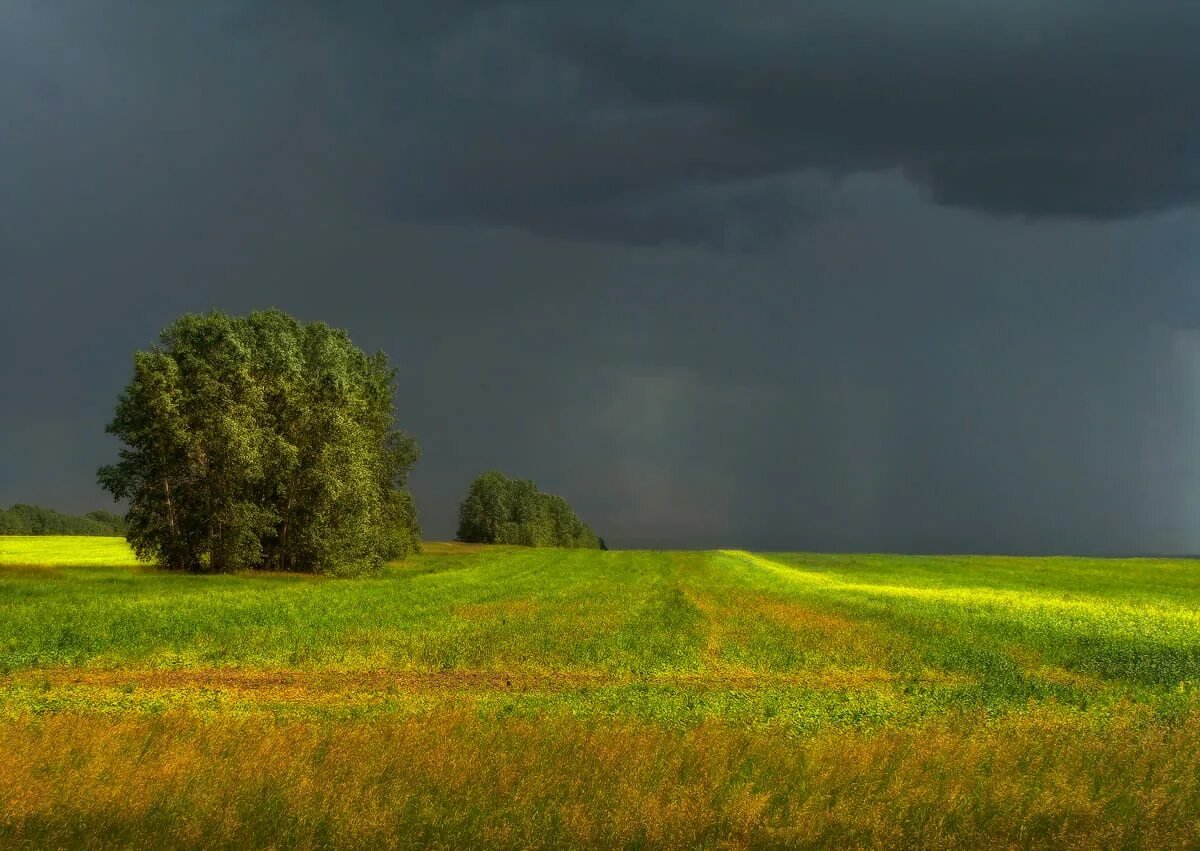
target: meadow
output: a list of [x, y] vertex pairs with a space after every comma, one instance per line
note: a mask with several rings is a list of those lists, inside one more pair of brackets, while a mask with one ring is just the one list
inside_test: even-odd
[[138, 564], [121, 539], [0, 537], [0, 847], [592, 847], [1183, 847], [1200, 845], [1200, 569], [1191, 561], [562, 550], [438, 544], [370, 579], [345, 580], [282, 574], [185, 575]]

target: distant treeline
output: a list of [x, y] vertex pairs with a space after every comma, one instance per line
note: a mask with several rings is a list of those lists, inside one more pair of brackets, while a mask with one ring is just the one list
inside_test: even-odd
[[25, 504], [16, 504], [7, 510], [0, 509], [0, 534], [15, 535], [70, 535], [93, 536], [125, 536], [124, 517], [102, 510], [93, 511], [83, 516], [68, 515], [46, 508]]
[[605, 542], [580, 520], [562, 497], [540, 492], [533, 481], [512, 479], [497, 471], [489, 471], [478, 477], [471, 485], [467, 496], [460, 508], [458, 540], [471, 543], [505, 544], [538, 547], [590, 548], [606, 549]]

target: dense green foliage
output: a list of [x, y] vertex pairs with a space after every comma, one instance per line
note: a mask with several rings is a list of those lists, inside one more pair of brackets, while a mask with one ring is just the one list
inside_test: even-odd
[[404, 486], [417, 454], [415, 442], [394, 428], [392, 372], [383, 353], [368, 356], [353, 346], [345, 333], [319, 323], [302, 324], [276, 310], [234, 318], [221, 313], [183, 316], [162, 332], [158, 347], [135, 355], [135, 376], [120, 398], [108, 430], [124, 442], [119, 463], [100, 469], [99, 480], [115, 497], [129, 499], [128, 538], [138, 554], [174, 569], [215, 571], [266, 569], [334, 574], [375, 573], [385, 560], [404, 556], [417, 545], [416, 509]]
[[119, 536], [125, 534], [124, 517], [102, 510], [93, 511], [83, 516], [68, 515], [46, 508], [25, 504], [16, 504], [7, 510], [0, 509], [0, 535], [70, 535], [93, 536]]
[[467, 495], [460, 507], [457, 538], [461, 542], [503, 544], [539, 547], [585, 548], [604, 549], [600, 538], [580, 520], [562, 497], [540, 492], [533, 481], [512, 479], [497, 471], [489, 471], [479, 476], [471, 485]]

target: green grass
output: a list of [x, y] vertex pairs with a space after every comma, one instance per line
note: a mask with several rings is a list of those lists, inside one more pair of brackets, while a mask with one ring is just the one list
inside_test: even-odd
[[[1089, 836], [1083, 845], [1200, 842], [1200, 570], [1193, 561], [751, 554], [745, 552], [598, 552], [430, 545], [426, 553], [360, 581], [283, 575], [178, 575], [137, 564], [122, 540], [93, 538], [0, 538], [0, 724], [26, 759], [7, 766], [18, 784], [49, 782], [35, 767], [50, 718], [65, 725], [61, 772], [83, 772], [97, 736], [110, 736], [115, 753], [145, 747], [167, 759], [173, 730], [198, 745], [178, 759], [211, 755], [232, 778], [248, 770], [231, 731], [249, 724], [265, 742], [284, 730], [314, 744], [302, 761], [275, 768], [313, 778], [330, 769], [327, 737], [359, 737], [388, 753], [366, 758], [381, 785], [402, 773], [430, 797], [379, 813], [379, 830], [417, 830], [432, 843], [589, 844], [588, 837], [624, 837], [620, 844], [1053, 844]], [[0, 793], [0, 843], [74, 837], [54, 809], [65, 807], [105, 843], [136, 844], [166, 829], [178, 844], [203, 846], [180, 832], [184, 823], [215, 824], [221, 804], [201, 795], [188, 815], [147, 798], [149, 810], [124, 812], [83, 780], [76, 806], [48, 786], [28, 812]], [[389, 761], [397, 757], [377, 731], [412, 741], [413, 759], [422, 760], [418, 731], [486, 761], [489, 748], [511, 753], [540, 784], [565, 783], [550, 803], [538, 785], [525, 788], [531, 810], [505, 810], [503, 765], [459, 779], [451, 760], [421, 779]], [[642, 780], [697, 797], [691, 820], [660, 800], [661, 834], [648, 821], [653, 815], [615, 811], [615, 800], [633, 800], [617, 765], [579, 786], [561, 772], [640, 742], [646, 759], [668, 760], [680, 773], [663, 778], [632, 752], [627, 768]], [[261, 811], [272, 812], [274, 828], [239, 798], [236, 819], [247, 830], [280, 830], [301, 845], [322, 845], [293, 819], [328, 818], [328, 837], [354, 844], [342, 811], [323, 799], [285, 796]], [[939, 804], [952, 782], [945, 772], [965, 771], [960, 800]], [[828, 745], [859, 760], [858, 775], [821, 749]], [[839, 796], [858, 795], [864, 815], [841, 813]], [[1168, 798], [1129, 799], [1130, 783]], [[455, 806], [483, 809], [463, 822]], [[93, 769], [122, 775], [124, 762]], [[703, 746], [725, 756], [687, 755]]]
[[539, 702], [624, 710], [650, 717], [719, 715], [803, 727], [826, 720], [868, 724], [961, 708], [1003, 711], [1035, 699], [1086, 710], [1125, 701], [1170, 708], [1200, 679], [1200, 574], [1190, 562], [746, 554], [442, 548], [389, 567], [381, 578], [352, 581], [282, 575], [177, 575], [146, 567], [93, 567], [108, 552], [117, 563], [136, 564], [122, 543], [113, 539], [30, 538], [5, 541], [0, 575], [0, 671], [11, 675], [41, 669], [199, 669], [484, 672], [554, 680], [589, 679], [585, 701], [571, 688], [536, 697]]

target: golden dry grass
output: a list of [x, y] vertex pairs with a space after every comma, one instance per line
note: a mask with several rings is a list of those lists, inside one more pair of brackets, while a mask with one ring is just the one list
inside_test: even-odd
[[1194, 717], [1173, 725], [1154, 724], [1132, 712], [1102, 725], [1038, 713], [1001, 721], [926, 725], [866, 735], [832, 729], [809, 737], [784, 737], [711, 722], [680, 732], [642, 723], [587, 724], [564, 718], [483, 720], [470, 713], [448, 711], [435, 716], [353, 722], [284, 722], [261, 715], [205, 721], [186, 713], [116, 719], [69, 713], [0, 724], [0, 844], [172, 847], [548, 847], [1060, 847], [1188, 847], [1200, 842], [1200, 734]]

